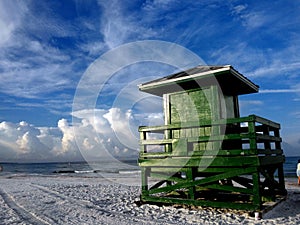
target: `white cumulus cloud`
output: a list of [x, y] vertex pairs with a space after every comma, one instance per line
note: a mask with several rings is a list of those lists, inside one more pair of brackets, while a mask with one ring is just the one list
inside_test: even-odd
[[17, 123], [13, 123], [4, 121], [0, 123], [0, 155], [1, 161], [37, 162], [38, 161], [65, 161], [80, 160], [84, 159], [88, 161], [105, 159], [108, 157], [136, 157], [138, 152], [138, 134], [136, 120], [144, 120], [138, 123], [144, 123], [147, 118], [158, 116], [145, 115], [144, 117], [138, 114], [134, 115], [131, 110], [122, 110], [119, 108], [113, 108], [106, 110], [102, 109], [88, 110], [84, 110], [73, 112], [74, 121], [72, 123], [63, 118], [59, 120], [56, 127], [37, 127], [24, 121]]

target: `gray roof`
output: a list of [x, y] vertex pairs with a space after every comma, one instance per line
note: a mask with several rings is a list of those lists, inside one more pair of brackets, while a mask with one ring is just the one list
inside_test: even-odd
[[166, 93], [170, 93], [175, 92], [197, 88], [201, 88], [213, 85], [219, 85], [225, 95], [238, 95], [258, 92], [259, 86], [250, 81], [250, 80], [241, 74], [231, 66], [227, 65], [222, 66], [216, 65], [218, 66], [199, 66], [183, 71], [161, 78], [144, 83], [139, 85], [139, 90], [156, 95], [161, 96]]

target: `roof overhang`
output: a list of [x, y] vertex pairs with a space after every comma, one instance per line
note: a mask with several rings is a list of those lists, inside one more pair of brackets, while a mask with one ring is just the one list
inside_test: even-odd
[[176, 92], [198, 88], [205, 88], [214, 85], [218, 85], [221, 89], [224, 94], [229, 95], [239, 95], [258, 92], [259, 86], [255, 84], [248, 79], [237, 71], [230, 65], [224, 66], [200, 66], [184, 71], [177, 73], [158, 79], [139, 85], [139, 90], [155, 95], [162, 96], [163, 94]]

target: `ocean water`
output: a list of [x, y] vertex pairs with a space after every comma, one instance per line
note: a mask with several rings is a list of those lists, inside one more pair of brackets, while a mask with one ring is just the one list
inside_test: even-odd
[[55, 176], [59, 175], [68, 176], [102, 176], [106, 177], [111, 176], [114, 174], [118, 174], [135, 173], [137, 174], [141, 171], [137, 165], [137, 160], [132, 160], [120, 161], [116, 161], [92, 162], [89, 163], [85, 162], [69, 162], [47, 163], [0, 163], [3, 169], [0, 173], [0, 177], [6, 175], [25, 175], [29, 174], [40, 175], [51, 175]]
[[285, 177], [297, 177], [296, 175], [296, 171], [298, 160], [300, 159], [300, 155], [298, 158], [298, 156], [296, 157], [286, 157], [284, 165], [284, 171]]
[[[137, 174], [141, 171], [137, 164], [137, 160], [135, 158], [134, 160], [118, 161], [92, 162], [94, 163], [80, 162], [70, 162], [48, 163], [0, 163], [3, 168], [3, 172], [0, 172], [0, 176], [16, 174], [23, 175], [29, 174], [42, 175], [53, 175], [76, 176], [102, 176], [106, 177], [115, 175], [128, 174]], [[300, 156], [298, 157], [286, 157], [284, 165], [284, 171], [285, 177], [296, 177], [296, 168], [298, 160]]]

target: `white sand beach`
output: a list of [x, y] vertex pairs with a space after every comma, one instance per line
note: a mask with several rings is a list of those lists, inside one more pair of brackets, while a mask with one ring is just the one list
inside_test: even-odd
[[262, 219], [256, 220], [247, 213], [235, 210], [194, 207], [189, 208], [177, 206], [159, 206], [147, 204], [139, 205], [140, 186], [140, 181], [138, 175], [127, 175], [109, 180], [104, 178], [98, 177], [94, 178], [88, 177], [54, 176], [29, 176], [16, 175], [12, 176], [0, 176], [0, 224], [120, 224], [229, 224], [300, 224], [300, 188], [296, 183], [296, 179], [287, 179], [286, 184], [288, 191], [287, 199], [268, 212], [264, 214]]

